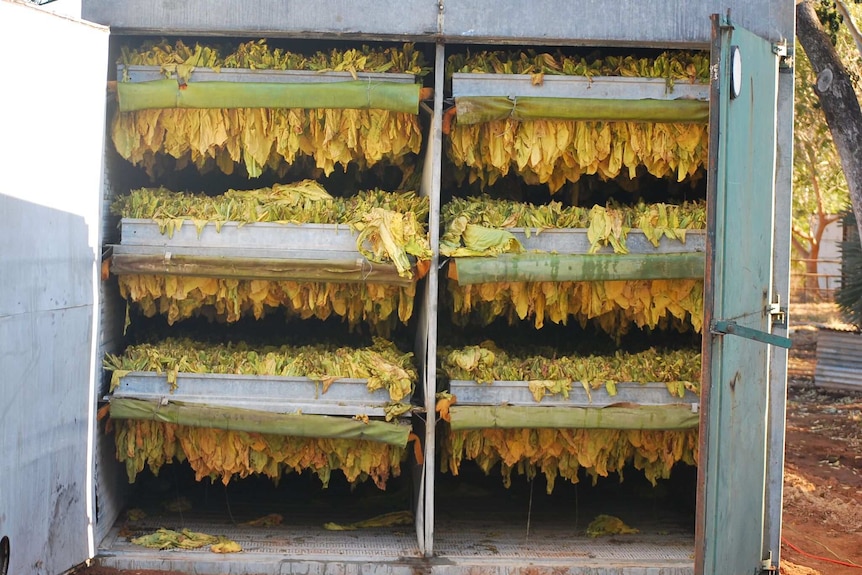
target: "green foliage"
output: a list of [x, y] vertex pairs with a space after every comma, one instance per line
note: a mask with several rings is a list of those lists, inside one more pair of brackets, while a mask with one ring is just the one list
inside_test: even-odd
[[[831, 40], [833, 45], [837, 45], [839, 40], [839, 33], [843, 21], [843, 17], [838, 11], [835, 0], [818, 0], [815, 4], [815, 12], [824, 28]], [[857, 5], [862, 4], [862, 0], [851, 0]]]
[[842, 23], [843, 18], [837, 11], [835, 0], [819, 0], [815, 6], [815, 11], [825, 30], [830, 37], [834, 46], [837, 42], [838, 32]]
[[[794, 153], [792, 223], [795, 257], [805, 258], [809, 256], [821, 233], [815, 216], [822, 213], [827, 215], [843, 213], [850, 205], [847, 183], [840, 168], [841, 162], [820, 105], [820, 101], [814, 90], [816, 75], [803, 49], [797, 41], [794, 62], [794, 70], [796, 78], [795, 91]], [[836, 9], [835, 0], [813, 2], [825, 27], [833, 37], [836, 49], [850, 76], [858, 96], [862, 98], [862, 59], [846, 26], [841, 26], [842, 18]], [[855, 21], [859, 22], [862, 15], [862, 0], [854, 0], [855, 3], [845, 2]]]
[[840, 288], [836, 291], [835, 300], [847, 320], [858, 328], [862, 325], [862, 245], [857, 234], [855, 217], [850, 213], [845, 217], [844, 224], [848, 239], [841, 244], [842, 262], [842, 283]]

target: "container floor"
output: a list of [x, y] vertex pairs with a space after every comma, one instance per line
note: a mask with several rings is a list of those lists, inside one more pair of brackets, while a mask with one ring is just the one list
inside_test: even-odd
[[[617, 482], [591, 487], [588, 480], [578, 485], [558, 485], [553, 496], [546, 496], [543, 483], [513, 482], [511, 489], [502, 489], [497, 478], [484, 477], [484, 482], [445, 477], [438, 478], [435, 499], [432, 558], [422, 557], [414, 525], [368, 528], [351, 531], [330, 531], [322, 526], [329, 521], [345, 525], [386, 513], [410, 508], [412, 497], [406, 482], [384, 492], [366, 485], [354, 490], [337, 486], [332, 490], [297, 489], [297, 485], [273, 487], [265, 481], [250, 481], [242, 486], [200, 485], [195, 489], [141, 489], [130, 507], [143, 510], [147, 516], [132, 522], [124, 515], [97, 549], [99, 565], [121, 569], [161, 569], [201, 575], [312, 574], [367, 575], [378, 573], [393, 575], [424, 573], [462, 575], [513, 575], [530, 566], [530, 575], [588, 573], [592, 575], [693, 575], [694, 545], [693, 517], [687, 507], [666, 504], [683, 498], [665, 488], [647, 492], [635, 480], [631, 489], [621, 489]], [[218, 555], [206, 548], [198, 550], [153, 550], [131, 543], [132, 538], [163, 528], [186, 529], [229, 538], [240, 544], [243, 553]], [[614, 515], [639, 532], [588, 537], [585, 528], [599, 514]], [[251, 526], [248, 522], [276, 512], [282, 516], [279, 525]], [[191, 508], [172, 511], [166, 508], [177, 501], [178, 494]]]
[[[459, 483], [456, 479], [443, 477], [437, 483], [433, 541], [435, 555], [463, 562], [528, 561], [542, 563], [556, 562], [598, 570], [589, 573], [641, 573], [643, 568], [692, 568], [694, 548], [693, 517], [686, 509], [680, 497], [665, 486], [655, 489], [645, 482], [633, 478], [628, 486], [615, 480], [602, 482], [594, 487], [588, 479], [574, 486], [558, 479], [553, 495], [546, 495], [544, 481], [537, 477], [531, 485], [521, 478], [513, 478], [511, 487], [503, 488], [498, 477], [492, 473], [483, 483], [477, 483], [474, 476]], [[590, 537], [586, 532], [590, 523], [601, 514], [617, 517], [638, 533], [612, 534]], [[617, 569], [628, 566], [634, 570], [629, 571]]]

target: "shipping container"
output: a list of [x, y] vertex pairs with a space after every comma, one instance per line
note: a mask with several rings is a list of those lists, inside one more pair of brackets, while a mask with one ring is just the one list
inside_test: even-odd
[[[0, 0], [0, 38], [19, 57], [8, 87], [3, 148], [0, 319], [5, 404], [0, 431], [0, 573], [63, 573], [86, 561], [123, 569], [161, 569], [200, 574], [337, 573], [469, 573], [711, 574], [777, 572], [780, 544], [789, 276], [794, 4], [786, 0], [598, 5], [593, 2], [308, 2], [288, 1], [151, 3], [81, 0], [80, 20], [19, 0]], [[181, 44], [203, 58], [234, 53], [325, 55], [302, 70], [257, 69], [239, 56], [231, 65], [130, 63], [130, 52]], [[176, 203], [226, 200], [205, 215], [132, 216], [117, 209], [139, 189], [143, 204], [177, 191]], [[401, 227], [423, 235], [409, 254], [378, 251], [395, 212]], [[388, 371], [332, 378], [333, 365], [353, 353], [385, 364]], [[154, 550], [132, 541], [163, 528], [186, 536], [186, 546]], [[285, 222], [298, 203], [347, 217], [337, 222]], [[150, 345], [177, 345], [194, 340], [178, 362], [159, 364]], [[402, 73], [392, 62], [369, 72], [360, 67], [381, 52], [419, 64]], [[219, 372], [214, 360], [237, 352], [237, 366]], [[112, 360], [144, 349], [133, 370]], [[263, 375], [244, 369], [291, 359]], [[656, 62], [689, 62], [674, 73]], [[218, 553], [230, 541], [242, 551]]]

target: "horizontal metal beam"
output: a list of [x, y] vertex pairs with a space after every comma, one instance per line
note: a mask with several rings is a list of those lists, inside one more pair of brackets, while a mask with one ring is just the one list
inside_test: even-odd
[[573, 281], [598, 281], [703, 278], [705, 262], [703, 253], [659, 255], [623, 254], [503, 254], [493, 257], [471, 257], [454, 259], [450, 264], [456, 267], [457, 282], [461, 285], [496, 282], [550, 282]]
[[[214, 256], [176, 254], [160, 248], [153, 248], [153, 253], [123, 253], [117, 248], [111, 260], [111, 272], [117, 275], [138, 275], [142, 274], [187, 276], [226, 279], [232, 279], [313, 282], [364, 283], [381, 283], [404, 286], [410, 285], [414, 279], [399, 276], [397, 269], [391, 264], [372, 264], [363, 258], [324, 259], [321, 253], [316, 259], [247, 257], [222, 255]], [[414, 266], [414, 278], [417, 273]]]
[[699, 422], [699, 413], [689, 405], [678, 405], [652, 406], [622, 405], [602, 408], [521, 406], [498, 405], [494, 406], [462, 406], [454, 405], [449, 408], [451, 430], [498, 428], [516, 429], [525, 428], [607, 429], [668, 430], [688, 429], [696, 427]]

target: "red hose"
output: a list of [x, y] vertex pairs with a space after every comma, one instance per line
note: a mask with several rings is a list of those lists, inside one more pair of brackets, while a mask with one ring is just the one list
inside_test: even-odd
[[804, 551], [791, 543], [782, 536], [781, 541], [793, 550], [807, 557], [821, 561], [827, 562], [833, 564], [854, 568], [862, 569], [862, 566], [855, 564], [815, 555]]

